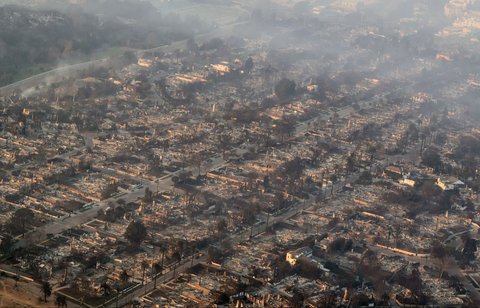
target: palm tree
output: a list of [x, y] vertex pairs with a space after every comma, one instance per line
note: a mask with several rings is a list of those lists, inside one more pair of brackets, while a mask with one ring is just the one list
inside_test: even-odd
[[162, 253], [161, 264], [162, 271], [164, 268], [165, 253], [167, 252], [167, 247], [165, 243], [162, 243], [159, 248]]
[[147, 261], [146, 260], [142, 260], [141, 264], [142, 274], [142, 285], [144, 285], [145, 279], [145, 272], [149, 265]]
[[158, 274], [162, 272], [163, 268], [160, 263], [154, 263], [152, 269], [153, 269], [154, 281], [154, 289], [156, 289], [157, 280], [158, 276]]

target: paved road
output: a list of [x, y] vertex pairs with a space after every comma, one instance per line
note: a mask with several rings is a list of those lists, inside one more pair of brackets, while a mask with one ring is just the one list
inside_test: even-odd
[[[31, 89], [44, 83], [58, 82], [69, 76], [74, 75], [93, 66], [109, 65], [112, 59], [109, 57], [101, 59], [93, 60], [75, 64], [63, 66], [52, 70], [35, 75], [0, 88], [0, 95], [10, 95], [17, 92]], [[246, 23], [246, 21], [242, 21], [238, 22], [233, 22], [222, 25], [223, 26], [206, 33], [199, 34], [194, 37], [197, 43], [207, 42], [209, 40], [216, 37], [223, 37], [229, 33], [227, 32], [235, 27]], [[175, 52], [175, 50], [185, 48], [187, 40], [179, 40], [169, 44], [143, 50], [136, 50], [135, 53], [140, 57], [144, 56], [147, 52], [159, 51], [167, 53]]]
[[[277, 216], [270, 217], [269, 221], [269, 225], [280, 222], [286, 221], [298, 213], [298, 212], [311, 206], [315, 203], [315, 198], [311, 198], [303, 202], [299, 202], [283, 213]], [[267, 221], [261, 221], [257, 225], [227, 237], [233, 244], [237, 244], [242, 241], [248, 240], [251, 234], [255, 235], [264, 232], [267, 226]], [[154, 281], [151, 281], [144, 286], [120, 298], [118, 304], [122, 306], [143, 295], [153, 290]], [[309, 124], [332, 116], [333, 112], [326, 114], [322, 114], [315, 118], [299, 124], [296, 129], [295, 137], [299, 137], [308, 132]], [[190, 267], [206, 261], [207, 250], [199, 252], [204, 256], [194, 260], [192, 264], [189, 260], [174, 270], [177, 274], [186, 270]], [[213, 170], [226, 165], [227, 163], [220, 155], [212, 158], [210, 163], [206, 166], [208, 170]], [[157, 281], [167, 281], [173, 278], [174, 271], [170, 269], [158, 277]], [[353, 111], [353, 107], [344, 107], [338, 113], [341, 118], [349, 116]], [[128, 201], [132, 200], [132, 196], [137, 197], [143, 196], [143, 189], [140, 189], [139, 194], [131, 193], [121, 198]], [[343, 184], [352, 183], [358, 179], [359, 173], [348, 176]], [[390, 158], [394, 160], [401, 159], [405, 159], [410, 153], [401, 155]], [[241, 147], [233, 150], [238, 155], [246, 152]], [[167, 185], [162, 187], [159, 191], [166, 190], [171, 190], [171, 182]], [[149, 186], [152, 191], [157, 191], [155, 182], [151, 182]], [[335, 193], [341, 190], [344, 185], [337, 185], [332, 192]], [[116, 300], [109, 304], [110, 308], [116, 306]], [[169, 177], [162, 181], [171, 181]], [[195, 172], [191, 167], [190, 171]]]
[[[303, 202], [299, 202], [283, 213], [277, 216], [272, 216], [269, 220], [268, 224], [271, 225], [275, 223], [286, 221], [295, 215], [301, 210], [311, 206], [315, 201], [313, 197]], [[265, 231], [267, 227], [267, 223], [265, 220], [252, 227], [239, 232], [235, 234], [229, 235], [226, 239], [232, 242], [234, 245], [249, 239], [250, 234], [256, 235]], [[127, 304], [133, 300], [140, 297], [154, 289], [154, 281], [150, 281], [144, 286], [126, 295], [120, 297], [117, 304], [121, 307]], [[200, 252], [201, 257], [193, 260], [193, 262], [189, 259], [175, 269], [176, 274], [186, 271], [189, 268], [206, 261], [207, 250], [206, 249]], [[227, 163], [220, 155], [212, 158], [208, 166], [209, 171], [225, 166]], [[295, 135], [298, 137], [304, 134], [308, 128], [308, 123], [318, 120], [329, 115], [323, 115], [305, 122], [298, 125]], [[157, 282], [167, 281], [174, 278], [174, 269], [169, 269], [157, 277]], [[106, 304], [109, 307], [116, 307], [117, 303], [116, 299], [115, 299]], [[247, 150], [238, 148], [233, 150], [239, 156]], [[359, 177], [354, 175], [348, 179], [352, 182], [356, 180]], [[340, 185], [335, 191], [337, 191], [341, 189]], [[152, 186], [151, 190], [156, 191]]]
[[51, 234], [53, 235], [58, 234], [70, 228], [78, 226], [96, 218], [97, 214], [100, 209], [104, 210], [108, 207], [110, 202], [114, 202], [120, 198], [126, 201], [127, 203], [136, 201], [144, 196], [145, 188], [148, 187], [153, 191], [165, 192], [171, 190], [173, 186], [170, 176], [156, 182], [149, 182], [143, 185], [144, 187], [136, 189], [120, 197], [113, 197], [97, 202], [95, 206], [85, 211], [79, 213], [70, 217], [60, 218], [42, 227], [38, 228], [34, 231], [26, 234], [25, 239], [19, 242], [19, 246], [26, 245], [37, 244], [47, 239], [47, 234]]
[[0, 87], [0, 95], [6, 95], [18, 91], [24, 90], [35, 87], [39, 85], [44, 82], [48, 81], [53, 78], [61, 76], [65, 76], [74, 72], [78, 72], [84, 70], [88, 68], [92, 65], [104, 65], [108, 63], [108, 57], [103, 59], [93, 60], [75, 64], [63, 66], [49, 71], [38, 74], [16, 82], [2, 87]]
[[[187, 258], [182, 261], [181, 265], [175, 267], [175, 270], [171, 268], [168, 269], [163, 273], [157, 277], [157, 287], [162, 282], [170, 280], [180, 273], [184, 272], [193, 266], [207, 262], [207, 249], [198, 252], [199, 257], [192, 260], [191, 258]], [[249, 239], [251, 233], [255, 236], [265, 231], [267, 226], [265, 221], [263, 221], [251, 229], [249, 228], [228, 236], [224, 239], [229, 241], [234, 245], [238, 244]], [[287, 211], [281, 215], [272, 217], [269, 221], [269, 225], [280, 222], [286, 221], [303, 209], [311, 206], [316, 201], [312, 198], [304, 203], [300, 202], [293, 206]], [[121, 297], [118, 301], [118, 306], [121, 307], [155, 289], [153, 280], [143, 286], [128, 294]], [[115, 299], [106, 304], [107, 307], [116, 307], [117, 303]]]
[[[272, 216], [269, 218], [268, 225], [287, 221], [303, 210], [307, 209], [316, 203], [315, 199], [313, 196], [307, 200], [298, 202], [285, 212], [277, 216]], [[251, 233], [255, 236], [265, 231], [267, 227], [267, 221], [264, 220], [252, 227], [231, 235], [225, 239], [228, 240], [234, 245], [249, 239]], [[121, 298], [118, 303], [120, 307], [126, 305], [135, 299], [137, 299], [154, 289], [154, 281], [151, 281], [140, 288]], [[206, 249], [200, 252], [201, 257], [194, 259], [192, 263], [190, 259], [186, 259], [182, 265], [175, 269], [176, 274], [186, 271], [189, 268], [198, 264], [206, 262], [207, 258], [207, 251]], [[169, 269], [163, 274], [158, 276], [157, 283], [170, 280], [174, 278], [174, 273], [173, 269]], [[355, 182], [358, 179], [359, 173], [349, 175], [344, 184]], [[342, 189], [342, 185], [339, 185], [334, 189], [334, 193], [336, 193]], [[107, 307], [115, 307], [117, 301], [112, 301]], [[403, 158], [409, 155], [397, 156]], [[328, 196], [326, 200], [330, 199]]]
[[[0, 92], [10, 92], [22, 88], [33, 87], [48, 78], [60, 74], [66, 74], [76, 71], [82, 70], [93, 64], [98, 65], [105, 64], [109, 59], [100, 59], [63, 67], [31, 77], [7, 86], [0, 88]], [[44, 235], [49, 234], [57, 234], [69, 228], [77, 226], [95, 218], [99, 209], [105, 209], [110, 201], [114, 201], [119, 197], [114, 197], [97, 203], [97, 206], [77, 215], [61, 220], [56, 221], [41, 228]], [[145, 187], [149, 187], [153, 191], [167, 191], [172, 189], [171, 175], [157, 182], [150, 181], [143, 187], [135, 190], [121, 197], [127, 202], [132, 202], [143, 196]], [[271, 224], [288, 220], [302, 209], [310, 206], [314, 203], [314, 199], [312, 198], [304, 203], [299, 203], [283, 214], [271, 218], [269, 223]], [[153, 289], [153, 280], [147, 284], [147, 285], [124, 297], [119, 300], [120, 306], [124, 305], [133, 299], [144, 294], [145, 290], [149, 290]], [[169, 45], [139, 52], [140, 54], [149, 51], [160, 50], [166, 52], [170, 52], [185, 46], [186, 40], [173, 43]], [[192, 264], [195, 265], [206, 261], [206, 252], [203, 252], [204, 255], [196, 259], [192, 263], [188, 260], [175, 270], [176, 273], [182, 272], [189, 268]], [[237, 234], [230, 236], [230, 240], [235, 244], [248, 238], [252, 230], [248, 229]], [[226, 27], [213, 32], [200, 35], [195, 38], [200, 41], [205, 40], [218, 35], [226, 30]], [[214, 169], [222, 166], [226, 163], [221, 157], [216, 157], [211, 164], [209, 168]], [[158, 282], [174, 278], [174, 274], [174, 270], [169, 270], [158, 278]], [[261, 233], [266, 227], [266, 222], [264, 221], [253, 228], [253, 234]], [[315, 120], [311, 120], [300, 125], [297, 129], [297, 134], [304, 133], [308, 128], [308, 122], [312, 122]], [[338, 113], [341, 117], [345, 116], [354, 110], [350, 107], [343, 109]], [[33, 241], [38, 242], [45, 240], [45, 237], [35, 237]], [[356, 180], [356, 175], [349, 177], [348, 182], [352, 182]], [[243, 22], [229, 24], [229, 28], [242, 24]], [[116, 305], [115, 300], [110, 306]], [[330, 115], [326, 115], [321, 118], [327, 118]], [[68, 154], [61, 157], [67, 158]], [[337, 187], [337, 191], [342, 187]]]
[[[34, 231], [27, 234], [25, 239], [20, 241], [17, 245], [23, 246], [40, 243], [46, 239], [46, 235], [50, 234], [54, 235], [62, 232], [67, 229], [74, 227], [87, 222], [96, 217], [98, 210], [107, 208], [109, 202], [116, 201], [117, 197], [113, 197], [97, 203], [97, 206], [76, 215], [53, 222]], [[51, 71], [36, 75], [10, 85], [0, 88], [0, 93], [10, 92], [35, 86], [52, 76], [62, 74], [66, 74], [70, 71], [79, 71], [88, 67], [92, 64], [97, 64], [106, 63], [109, 59], [101, 59], [67, 66], [56, 69]], [[132, 202], [143, 196], [146, 187], [155, 192], [165, 192], [171, 190], [173, 184], [171, 180], [171, 175], [157, 182], [148, 182], [144, 187], [131, 192], [121, 198], [128, 202]], [[195, 38], [197, 42], [205, 42], [210, 39], [216, 37], [221, 37], [227, 34], [229, 30], [246, 22], [242, 21], [226, 24], [210, 32], [197, 35]], [[185, 47], [187, 40], [180, 40], [171, 44], [136, 52], [140, 56], [145, 53], [153, 51], [172, 52], [177, 49]], [[209, 164], [210, 169], [214, 170], [224, 165], [225, 161], [220, 157], [215, 157]], [[67, 159], [77, 151], [67, 153], [56, 156], [65, 159]], [[112, 171], [102, 170], [107, 173]], [[23, 168], [27, 166], [21, 166], [18, 168]], [[139, 179], [142, 183], [145, 180]], [[195, 172], [192, 167], [192, 172]]]
[[[276, 223], [287, 221], [303, 210], [307, 209], [316, 203], [314, 196], [311, 196], [309, 199], [298, 202], [292, 206], [285, 212], [277, 216], [272, 216], [269, 218], [268, 225], [272, 225]], [[237, 244], [250, 238], [250, 234], [257, 235], [265, 231], [267, 227], [267, 221], [263, 220], [256, 225], [235, 234], [230, 235], [225, 239], [230, 241], [233, 245]], [[127, 295], [120, 298], [118, 303], [120, 307], [129, 303], [133, 300], [139, 298], [154, 289], [154, 282], [152, 281]], [[186, 262], [174, 270], [176, 274], [186, 271], [189, 268], [206, 261], [207, 249], [200, 252], [201, 257], [191, 262], [191, 258], [183, 261]], [[417, 159], [418, 148], [414, 147], [412, 150], [405, 154], [396, 155], [389, 158], [392, 161], [413, 159]], [[358, 179], [360, 172], [348, 175], [343, 185], [338, 185], [334, 188], [333, 193], [338, 193], [346, 183], [353, 183]], [[174, 271], [170, 269], [158, 276], [157, 283], [163, 281], [167, 281], [174, 278]], [[297, 126], [296, 135], [299, 136], [307, 130], [309, 122], [315, 121], [315, 118]], [[223, 159], [217, 157], [214, 161], [216, 165], [224, 165]], [[342, 112], [343, 116], [350, 114], [350, 108], [345, 108], [344, 112]], [[112, 301], [107, 307], [115, 307], [117, 301]], [[328, 200], [333, 197], [327, 197], [326, 200]], [[324, 115], [319, 117], [326, 117]]]
[[[469, 297], [475, 304], [480, 305], [480, 293], [478, 289], [474, 287], [472, 283], [468, 279], [466, 275], [463, 271], [457, 264], [454, 259], [449, 261], [444, 271], [450, 276], [456, 276], [467, 290], [470, 292]], [[430, 257], [428, 258], [407, 255], [387, 249], [372, 245], [368, 245], [369, 249], [378, 253], [388, 256], [400, 256], [402, 257], [411, 263], [418, 263], [422, 266], [426, 266], [434, 268], [438, 268], [438, 265], [434, 263], [435, 259]]]
[[[168, 269], [157, 277], [157, 286], [161, 282], [168, 281], [174, 278], [174, 275], [184, 272], [191, 267], [207, 261], [207, 249], [199, 252], [200, 257], [193, 259], [193, 263], [190, 258], [183, 260], [181, 264], [175, 267], [175, 271], [172, 267]], [[287, 221], [299, 212], [312, 206], [315, 202], [315, 198], [313, 197], [303, 202], [298, 202], [285, 212], [277, 216], [271, 216], [269, 219], [268, 225], [272, 225], [276, 223]], [[255, 236], [265, 231], [267, 227], [267, 221], [263, 220], [253, 227], [243, 230], [235, 234], [230, 235], [225, 239], [228, 240], [234, 245], [249, 239], [251, 233]], [[121, 307], [126, 305], [135, 299], [137, 299], [154, 289], [154, 281], [152, 280], [134, 291], [120, 297], [117, 304]], [[227, 163], [222, 158], [218, 157], [212, 161], [212, 169], [218, 168], [223, 166]], [[344, 183], [345, 184], [355, 182], [358, 178], [359, 173], [350, 175]], [[105, 305], [108, 307], [116, 307], [117, 303], [116, 299], [113, 299]], [[342, 189], [342, 185], [337, 185], [333, 192], [336, 193]], [[404, 158], [407, 155], [399, 155], [398, 157]], [[326, 200], [330, 199], [328, 196]]]
[[[127, 178], [141, 182], [142, 186], [120, 196], [115, 196], [95, 203], [94, 207], [69, 217], [60, 218], [48, 224], [26, 234], [25, 239], [19, 240], [18, 246], [24, 246], [41, 243], [47, 239], [47, 234], [56, 235], [66, 230], [83, 224], [97, 217], [99, 209], [105, 210], [109, 207], [109, 203], [122, 199], [127, 203], [136, 201], [144, 196], [145, 189], [148, 187], [152, 192], [167, 192], [173, 190], [172, 176], [182, 171], [178, 171], [161, 178], [155, 181], [148, 181], [141, 177], [136, 177], [131, 175]], [[224, 166], [228, 163], [220, 156], [215, 156], [208, 164], [208, 170], [214, 170]], [[117, 174], [113, 171], [108, 169], [100, 168], [100, 171], [112, 174]], [[240, 155], [247, 150], [242, 149], [235, 149], [234, 151]], [[185, 168], [185, 171], [191, 171], [193, 174], [196, 170], [196, 167]]]
[[[161, 282], [170, 280], [174, 278], [174, 273], [177, 275], [196, 265], [207, 261], [207, 249], [200, 252], [201, 257], [194, 259], [185, 259], [181, 265], [174, 269], [168, 269], [157, 277], [157, 285]], [[285, 212], [277, 216], [272, 216], [269, 218], [268, 225], [272, 225], [276, 223], [287, 221], [300, 212], [314, 205], [316, 200], [312, 197], [302, 202], [298, 202]], [[267, 221], [263, 220], [255, 226], [241, 231], [235, 234], [230, 235], [225, 239], [230, 241], [234, 245], [249, 239], [251, 233], [255, 236], [265, 231], [267, 227]], [[121, 307], [131, 302], [132, 300], [137, 299], [154, 289], [154, 281], [152, 280], [145, 285], [119, 299], [118, 304]], [[397, 155], [390, 157], [391, 161], [402, 160], [407, 160], [412, 157], [416, 160], [418, 148], [414, 148], [409, 152], [405, 154]], [[353, 183], [358, 179], [359, 173], [356, 173], [349, 176], [343, 184]], [[424, 258], [401, 255], [411, 262], [427, 261]], [[225, 164], [221, 158], [215, 159], [215, 165], [219, 166]], [[342, 189], [343, 185], [337, 185], [333, 192], [336, 193]], [[116, 300], [113, 300], [106, 306], [111, 307], [116, 307]], [[386, 253], [393, 255], [399, 254], [386, 249]], [[300, 129], [297, 133], [299, 134], [303, 133], [304, 129]], [[381, 249], [375, 246], [376, 249]], [[327, 197], [327, 200], [331, 198]]]

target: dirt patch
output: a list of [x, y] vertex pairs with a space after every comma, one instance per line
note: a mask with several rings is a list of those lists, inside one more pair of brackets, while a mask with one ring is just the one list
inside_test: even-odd
[[41, 296], [40, 289], [38, 285], [34, 283], [18, 282], [17, 286], [15, 286], [15, 282], [13, 279], [2, 277], [0, 280], [0, 307], [18, 307], [25, 308], [48, 307], [57, 307], [54, 302], [55, 300], [53, 296], [49, 297], [47, 303], [40, 300]]

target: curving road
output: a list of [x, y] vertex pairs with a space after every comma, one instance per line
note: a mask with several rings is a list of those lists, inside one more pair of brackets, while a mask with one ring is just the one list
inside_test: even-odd
[[92, 65], [100, 65], [108, 63], [108, 58], [93, 60], [75, 64], [63, 66], [58, 68], [35, 75], [2, 87], [0, 87], [0, 95], [7, 95], [14, 92], [26, 90], [37, 86], [44, 82], [50, 81], [47, 79], [61, 78], [65, 76], [74, 72], [78, 72], [87, 68]]
[[[109, 65], [112, 58], [110, 57], [100, 59], [92, 60], [80, 63], [62, 66], [27, 78], [2, 87], [0, 87], [0, 96], [5, 96], [31, 89], [44, 83], [58, 82], [65, 78], [65, 77], [73, 75], [92, 66]], [[246, 23], [246, 21], [238, 21], [238, 17], [242, 15], [233, 15], [225, 17], [224, 22], [218, 23], [219, 27], [208, 32], [195, 35], [194, 38], [197, 42], [204, 42], [215, 37], [220, 37], [229, 32], [227, 31], [237, 26]], [[154, 51], [172, 52], [185, 47], [187, 40], [179, 40], [169, 44], [142, 50], [136, 50], [136, 55], [141, 56], [147, 52]], [[237, 10], [245, 16], [249, 16], [249, 12], [238, 3], [236, 6], [232, 8]], [[187, 10], [184, 11], [179, 10], [180, 15], [181, 14], [191, 13]]]

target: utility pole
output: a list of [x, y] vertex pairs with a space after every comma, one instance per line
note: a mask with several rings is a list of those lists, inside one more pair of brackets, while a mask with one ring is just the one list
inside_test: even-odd
[[191, 263], [191, 267], [193, 267], [194, 258], [195, 254], [195, 248], [192, 253]]

